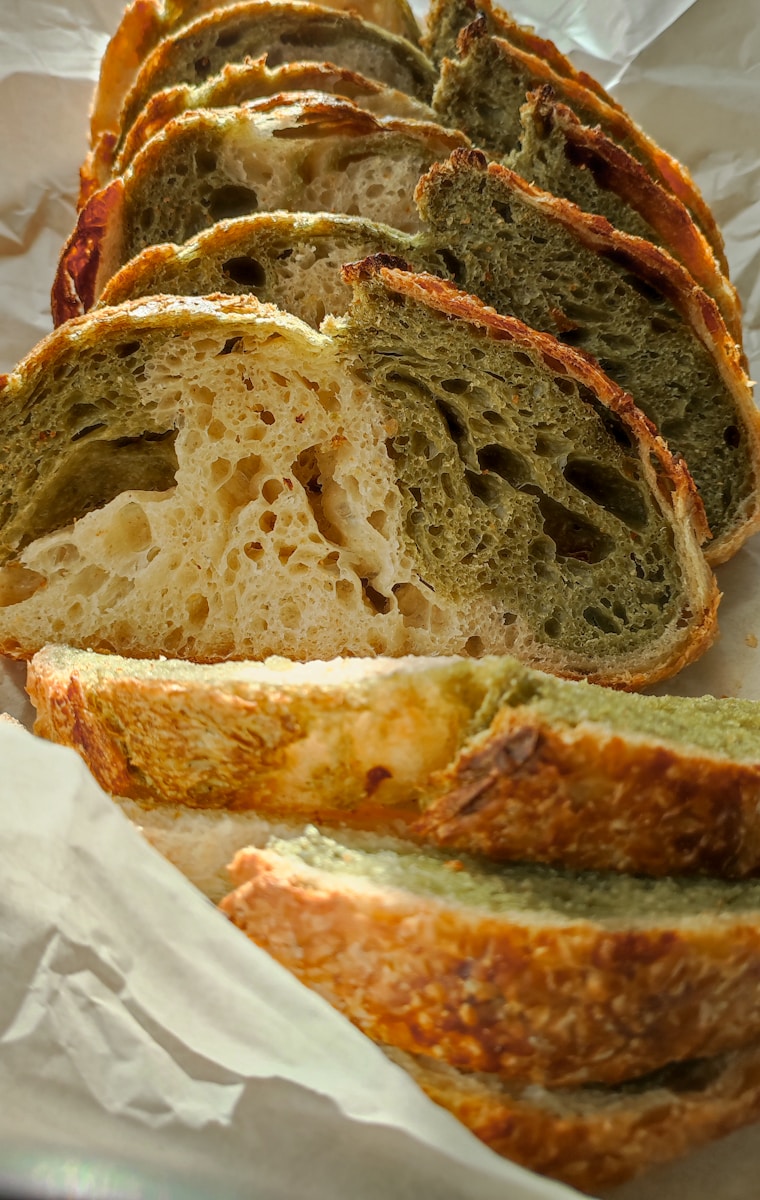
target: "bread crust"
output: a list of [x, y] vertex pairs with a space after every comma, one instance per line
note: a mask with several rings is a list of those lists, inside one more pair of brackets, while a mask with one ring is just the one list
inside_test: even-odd
[[463, 850], [504, 861], [537, 861], [578, 869], [610, 869], [660, 875], [697, 872], [740, 878], [760, 872], [760, 828], [756, 819], [760, 791], [760, 763], [744, 763], [635, 734], [619, 735], [591, 722], [571, 726], [548, 718], [529, 704], [521, 708], [501, 708], [486, 732], [467, 744], [457, 761], [432, 780], [432, 796], [413, 832], [441, 847]]
[[365, 877], [336, 876], [274, 852], [252, 848], [238, 852], [229, 869], [236, 888], [219, 906], [244, 933], [351, 1019], [372, 1038], [411, 1053], [427, 1054], [467, 1071], [483, 1071], [557, 1087], [594, 1082], [617, 1083], [687, 1058], [716, 1054], [748, 1044], [760, 1034], [760, 915], [700, 914], [674, 924], [633, 921], [628, 927], [543, 913], [493, 915], [484, 909], [458, 907], [428, 896], [378, 884]]
[[757, 1045], [713, 1059], [702, 1059], [647, 1081], [634, 1090], [592, 1089], [546, 1093], [534, 1088], [506, 1087], [486, 1075], [466, 1076], [431, 1060], [384, 1047], [389, 1057], [410, 1074], [431, 1099], [448, 1110], [494, 1151], [524, 1166], [594, 1195], [601, 1188], [621, 1184], [644, 1170], [669, 1161], [756, 1120], [760, 1114], [760, 1049]]

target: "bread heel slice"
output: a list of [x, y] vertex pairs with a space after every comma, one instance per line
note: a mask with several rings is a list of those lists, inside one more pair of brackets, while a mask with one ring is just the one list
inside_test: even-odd
[[736, 1049], [760, 1037], [760, 1005], [756, 983], [760, 962], [760, 884], [677, 878], [650, 880], [610, 873], [574, 873], [529, 866], [499, 867], [485, 861], [425, 851], [415, 844], [356, 833], [328, 839], [312, 828], [297, 839], [274, 839], [265, 850], [241, 850], [229, 868], [236, 890], [222, 901], [221, 908], [239, 928], [375, 1039], [412, 1053], [423, 1053], [465, 1070], [491, 1072], [557, 1087], [592, 1082], [616, 1083], [675, 1061]]

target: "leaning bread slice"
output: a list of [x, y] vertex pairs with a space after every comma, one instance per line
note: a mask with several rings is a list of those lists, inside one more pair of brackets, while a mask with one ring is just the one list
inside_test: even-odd
[[137, 156], [125, 174], [94, 194], [81, 212], [75, 229], [63, 250], [52, 292], [53, 317], [57, 323], [91, 307], [107, 279], [148, 245], [164, 242], [181, 242], [218, 221], [260, 210], [342, 212], [384, 221], [402, 230], [415, 230], [420, 224], [413, 191], [421, 175], [436, 161], [469, 144], [464, 136], [434, 124], [378, 117], [336, 97], [307, 93], [278, 97], [232, 108], [189, 112], [171, 121]]
[[460, 34], [457, 56], [443, 61], [432, 105], [442, 123], [463, 129], [475, 144], [497, 155], [506, 155], [516, 148], [521, 133], [520, 110], [528, 93], [543, 85], [550, 85], [559, 101], [570, 107], [584, 124], [600, 128], [606, 136], [618, 143], [645, 166], [650, 173], [683, 202], [706, 237], [724, 273], [728, 273], [722, 238], [713, 214], [686, 168], [661, 148], [638, 127], [624, 111], [607, 103], [577, 80], [561, 76], [542, 58], [519, 49], [489, 32], [486, 18], [480, 16]]
[[220, 903], [223, 911], [245, 933], [376, 1040], [460, 1067], [559, 1087], [592, 1082], [616, 1083], [680, 1060], [736, 1049], [760, 1037], [760, 883], [729, 884], [709, 879], [647, 879], [614, 873], [575, 873], [528, 865], [500, 867], [486, 861], [428, 851], [411, 842], [355, 832], [328, 838], [312, 827], [296, 838], [273, 838], [265, 849], [241, 849], [229, 868], [236, 889]]
[[218, 73], [227, 63], [240, 63], [265, 53], [270, 68], [291, 61], [329, 62], [356, 70], [372, 79], [391, 86], [429, 103], [438, 74], [429, 59], [411, 42], [367, 21], [354, 11], [343, 12], [298, 0], [250, 0], [214, 9], [181, 30], [164, 38], [145, 59], [120, 112], [117, 138], [126, 134], [152, 95], [176, 84], [198, 84]]
[[279, 211], [218, 222], [181, 246], [166, 244], [149, 247], [125, 265], [106, 284], [98, 301], [98, 307], [117, 304], [144, 295], [172, 294], [201, 296], [216, 293], [254, 295], [262, 301], [272, 302], [318, 329], [326, 314], [342, 315], [349, 306], [353, 290], [342, 274], [343, 265], [379, 253], [400, 257], [417, 270], [441, 271], [444, 260], [432, 249], [429, 255], [413, 236], [379, 223], [344, 214], [296, 213]]
[[615, 1086], [588, 1085], [572, 1089], [552, 1089], [506, 1081], [484, 1073], [465, 1073], [426, 1056], [409, 1054], [384, 1046], [387, 1055], [410, 1074], [431, 1099], [451, 1112], [496, 1152], [524, 1166], [596, 1196], [600, 1188], [615, 1186], [658, 1164], [667, 1163], [696, 1148], [744, 1126], [760, 1117], [760, 1045], [755, 1043], [745, 1049], [710, 1058], [701, 1058], [667, 1066], [655, 1073]]
[[[702, 509], [684, 466], [674, 460], [631, 401], [585, 358], [432, 277], [391, 268], [380, 258], [352, 269], [356, 298], [346, 316], [324, 323], [321, 333], [251, 298], [153, 298], [99, 311], [58, 328], [6, 382], [1, 413], [4, 462], [0, 642], [4, 652], [27, 658], [45, 643], [60, 641], [146, 657], [160, 653], [209, 661], [235, 657], [331, 658], [341, 654], [510, 653], [549, 670], [635, 688], [674, 672], [703, 651], [714, 636], [717, 591], [698, 544]], [[584, 482], [604, 480], [602, 493]]]
[[647, 239], [669, 252], [684, 265], [698, 284], [715, 300], [736, 343], [742, 344], [741, 308], [736, 290], [721, 270], [708, 243], [682, 202], [652, 177], [648, 170], [621, 146], [605, 136], [600, 128], [584, 126], [568, 107], [555, 101], [551, 87], [545, 86], [530, 94], [522, 108], [519, 146], [505, 159], [505, 164], [539, 188], [574, 202], [584, 211], [605, 216], [618, 230]]
[[713, 564], [726, 560], [760, 525], [760, 418], [738, 348], [728, 332], [716, 306], [678, 262], [650, 243], [618, 232], [608, 222], [536, 188], [505, 167], [488, 161], [477, 151], [455, 151], [449, 162], [436, 164], [418, 186], [417, 200], [429, 237], [452, 248], [451, 267], [460, 283], [501, 312], [508, 312], [593, 356], [612, 379], [628, 391], [675, 451], [684, 456], [704, 502], [713, 540], [706, 553]]
[[430, 106], [392, 87], [369, 79], [355, 71], [318, 62], [292, 62], [270, 69], [264, 56], [238, 64], [229, 64], [217, 75], [199, 85], [178, 85], [153, 95], [128, 133], [118, 154], [102, 142], [90, 153], [81, 173], [80, 207], [98, 187], [104, 186], [110, 178], [123, 173], [141, 147], [174, 117], [192, 109], [231, 107], [269, 96], [308, 91], [330, 94], [349, 100], [378, 116], [387, 116], [435, 122], [435, 117]]
[[455, 57], [460, 33], [478, 17], [484, 21], [489, 31], [515, 47], [546, 62], [558, 75], [575, 81], [594, 92], [609, 105], [620, 107], [595, 78], [585, 72], [577, 70], [571, 61], [552, 41], [537, 34], [533, 27], [517, 23], [505, 9], [487, 0], [431, 0], [421, 44], [425, 51], [438, 66], [444, 58]]
[[[227, 6], [223, 0], [133, 0], [126, 9], [118, 27], [106, 47], [101, 64], [99, 79], [91, 110], [91, 145], [94, 149], [104, 138], [113, 142], [114, 131], [118, 130], [121, 107], [144, 60], [164, 38], [213, 11]], [[331, 9], [357, 11], [363, 18], [393, 33], [415, 42], [419, 41], [420, 31], [415, 19], [405, 0], [349, 0], [335, 0], [324, 6]]]
[[[221, 809], [397, 831], [450, 849], [482, 853], [491, 858], [662, 875], [699, 871], [736, 878], [760, 872], [760, 704], [751, 701], [633, 695], [558, 679], [529, 669], [511, 658], [346, 659], [297, 665], [284, 659], [205, 666], [174, 660], [144, 661], [50, 645], [34, 656], [28, 667], [27, 688], [37, 712], [35, 733], [77, 749], [105, 790], [164, 811], [176, 805], [212, 813]], [[216, 863], [219, 870], [252, 837], [241, 830]], [[177, 829], [177, 815], [165, 818]]]

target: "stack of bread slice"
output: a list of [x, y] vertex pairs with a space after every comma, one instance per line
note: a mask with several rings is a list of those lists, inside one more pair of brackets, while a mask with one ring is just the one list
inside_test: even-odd
[[497, 1151], [586, 1189], [604, 1186], [750, 1119], [760, 1110], [760, 1011], [754, 987], [760, 965], [760, 733], [755, 705], [661, 700], [623, 693], [667, 678], [700, 655], [715, 637], [718, 591], [712, 572], [760, 526], [760, 422], [744, 368], [740, 311], [713, 216], [685, 169], [643, 134], [616, 102], [544, 40], [488, 4], [437, 0], [423, 38], [404, 0], [325, 6], [298, 0], [133, 0], [103, 59], [77, 219], [52, 287], [56, 328], [3, 383], [0, 533], [0, 652], [27, 659], [39, 734], [76, 747], [149, 838], [256, 940], [333, 1003]]

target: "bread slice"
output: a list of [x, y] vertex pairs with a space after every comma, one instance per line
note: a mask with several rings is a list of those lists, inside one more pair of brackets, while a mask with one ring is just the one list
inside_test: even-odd
[[413, 236], [379, 223], [341, 214], [279, 212], [264, 213], [218, 222], [181, 246], [166, 244], [149, 247], [121, 268], [106, 284], [98, 301], [98, 308], [146, 295], [171, 294], [204, 296], [215, 293], [254, 295], [262, 301], [271, 302], [318, 329], [326, 314], [342, 315], [350, 305], [353, 290], [342, 274], [343, 265], [377, 253], [400, 257], [416, 270], [441, 271], [443, 259], [433, 251], [428, 254]]
[[[760, 872], [760, 705], [749, 701], [641, 696], [555, 679], [507, 658], [353, 659], [302, 665], [282, 659], [204, 666], [174, 660], [144, 661], [50, 645], [29, 663], [27, 687], [37, 713], [35, 733], [77, 749], [106, 791], [161, 809], [176, 805], [207, 811], [222, 809], [397, 832], [453, 850], [482, 853], [491, 858], [662, 875], [699, 871], [736, 878]], [[216, 861], [216, 873], [253, 837], [242, 828]], [[204, 843], [210, 840], [200, 819], [195, 827]], [[170, 857], [184, 869], [180, 847]]]
[[448, 162], [436, 164], [419, 185], [417, 199], [422, 218], [436, 240], [450, 246], [449, 268], [455, 280], [501, 312], [508, 312], [593, 356], [612, 379], [629, 392], [675, 452], [684, 456], [704, 502], [713, 540], [706, 553], [713, 564], [726, 560], [760, 525], [760, 419], [739, 350], [726, 329], [715, 304], [678, 263], [649, 243], [616, 231], [604, 220], [531, 186], [524, 179], [475, 151], [456, 151]]
[[429, 6], [424, 33], [421, 39], [421, 46], [436, 64], [440, 65], [443, 59], [455, 57], [460, 33], [477, 18], [482, 19], [488, 30], [519, 50], [543, 60], [559, 76], [572, 80], [595, 93], [608, 104], [614, 107], [620, 107], [598, 81], [585, 72], [577, 70], [571, 61], [551, 40], [539, 36], [533, 27], [520, 24], [503, 8], [486, 0], [432, 0]]
[[171, 121], [137, 156], [125, 174], [94, 194], [80, 214], [77, 225], [62, 253], [52, 293], [53, 317], [57, 323], [90, 308], [106, 281], [123, 265], [148, 245], [168, 241], [180, 242], [220, 220], [260, 210], [344, 212], [384, 221], [402, 230], [415, 230], [420, 224], [413, 191], [421, 175], [436, 161], [469, 144], [464, 136], [432, 124], [378, 117], [336, 97], [307, 93], [272, 98], [234, 108], [189, 112]]
[[682, 201], [707, 239], [724, 274], [729, 273], [722, 238], [714, 217], [687, 169], [655, 143], [618, 107], [613, 107], [577, 80], [560, 75], [546, 60], [517, 48], [502, 38], [489, 33], [487, 19], [483, 16], [472, 22], [460, 35], [457, 56], [443, 61], [433, 104], [441, 123], [463, 129], [476, 145], [497, 155], [507, 155], [518, 145], [520, 134], [520, 110], [528, 93], [543, 85], [550, 85], [559, 101], [571, 108], [584, 124], [601, 128], [602, 132], [643, 164], [651, 175]]
[[[282, 658], [207, 666], [175, 660], [136, 660], [49, 645], [29, 663], [27, 688], [37, 711], [36, 734], [78, 749], [102, 786], [112, 794], [160, 806], [179, 804], [194, 808], [281, 813], [303, 821], [360, 815], [372, 825], [386, 809], [385, 822], [413, 820], [431, 772], [449, 765], [471, 732], [484, 728], [496, 699], [522, 669], [510, 658], [353, 658], [300, 664]], [[202, 757], [192, 748], [203, 746]]]
[[685, 468], [673, 459], [629, 400], [583, 357], [430, 276], [416, 276], [378, 260], [352, 269], [357, 298], [346, 316], [315, 330], [250, 298], [154, 298], [100, 311], [60, 327], [7, 380], [1, 412], [4, 455], [0, 648], [26, 658], [46, 643], [60, 641], [146, 657], [164, 654], [208, 661], [279, 654], [298, 659], [371, 655], [513, 653], [544, 669], [632, 687], [670, 675], [702, 652], [714, 636], [717, 589], [699, 548], [700, 506]]
[[749, 1044], [760, 1035], [760, 1000], [756, 983], [760, 961], [760, 882], [730, 884], [709, 879], [647, 879], [614, 873], [574, 873], [527, 865], [504, 867], [462, 856], [453, 859], [402, 840], [355, 832], [327, 838], [312, 827], [296, 838], [273, 838], [266, 849], [242, 849], [229, 866], [235, 889], [219, 906], [242, 931], [376, 1040], [468, 1070], [489, 1072], [555, 1087], [595, 1082], [616, 1083], [687, 1058], [717, 1054]]
[[257, 59], [238, 64], [229, 64], [217, 75], [199, 85], [178, 85], [153, 95], [126, 136], [118, 153], [115, 146], [109, 147], [102, 142], [90, 153], [81, 173], [80, 208], [94, 191], [103, 186], [115, 175], [122, 174], [145, 143], [174, 117], [193, 109], [230, 107], [274, 95], [308, 91], [330, 94], [352, 101], [360, 107], [377, 115], [436, 122], [431, 106], [392, 87], [369, 79], [350, 69], [317, 62], [289, 62], [272, 69], [267, 66], [265, 54]]
[[662, 185], [636, 159], [597, 128], [585, 127], [568, 107], [555, 101], [552, 88], [545, 86], [529, 94], [521, 110], [521, 129], [518, 147], [504, 160], [506, 165], [538, 187], [576, 203], [584, 211], [604, 216], [619, 230], [649, 240], [669, 252], [684, 265], [698, 284], [715, 300], [736, 343], [742, 344], [741, 308], [736, 290], [720, 269], [711, 248], [682, 202]]
[[152, 95], [176, 84], [197, 84], [217, 74], [227, 63], [240, 63], [265, 53], [270, 68], [291, 61], [329, 62], [354, 70], [429, 103], [436, 80], [436, 70], [421, 50], [406, 38], [395, 35], [364, 19], [354, 11], [343, 12], [298, 0], [251, 0], [215, 8], [178, 32], [164, 38], [144, 60], [121, 110], [118, 129], [121, 135], [126, 134]]
[[526, 1085], [480, 1073], [468, 1074], [424, 1056], [415, 1056], [384, 1046], [387, 1055], [411, 1075], [432, 1100], [447, 1109], [496, 1152], [528, 1168], [594, 1195], [601, 1189], [620, 1184], [647, 1169], [671, 1161], [693, 1149], [751, 1123], [760, 1116], [760, 1046], [756, 1043], [744, 1049], [712, 1058], [701, 1058], [668, 1066], [651, 1075], [612, 1087], [593, 1085], [571, 1089], [548, 1090], [536, 1084]]
[[[91, 110], [91, 148], [96, 148], [104, 139], [112, 143], [120, 125], [119, 118], [124, 101], [144, 60], [162, 40], [194, 21], [229, 5], [222, 0], [133, 0], [125, 10], [119, 25], [104, 51], [98, 83]], [[418, 43], [420, 35], [419, 27], [405, 0], [349, 0], [335, 0], [323, 7], [338, 10], [349, 10], [392, 33]]]

